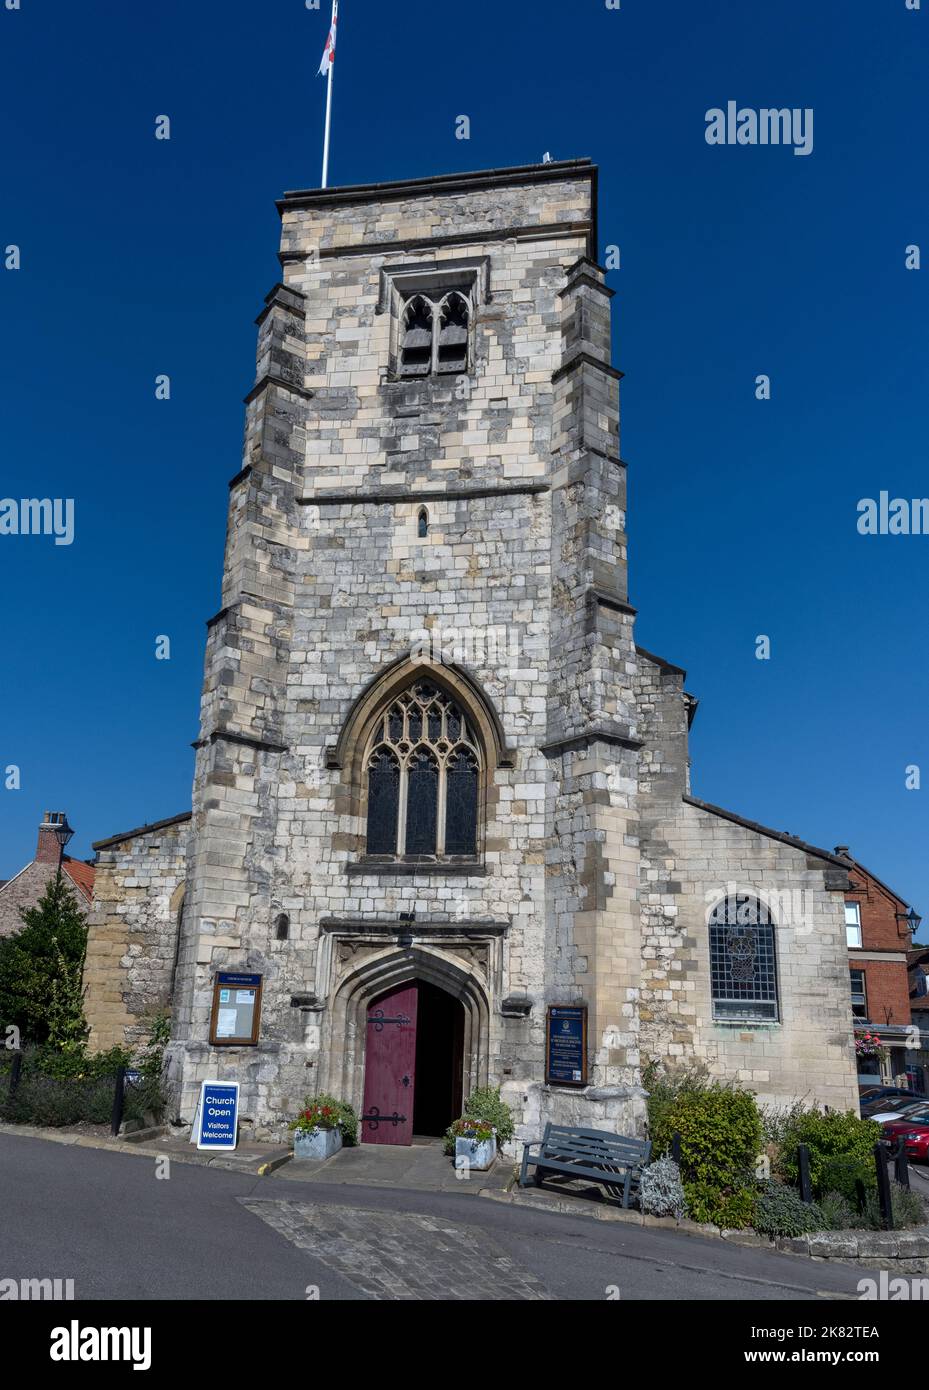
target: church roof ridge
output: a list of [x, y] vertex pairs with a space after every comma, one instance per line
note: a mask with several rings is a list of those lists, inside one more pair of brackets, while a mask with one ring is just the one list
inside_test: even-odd
[[95, 851], [106, 848], [131, 838], [187, 821], [192, 820], [192, 812], [189, 811], [151, 823], [146, 824], [92, 843], [92, 847]]
[[736, 813], [704, 801], [686, 793], [683, 797], [684, 802], [707, 812], [721, 817], [746, 828], [789, 845], [847, 870], [849, 866], [847, 860], [821, 848], [813, 845], [785, 832], [779, 831], [743, 817]]
[[287, 190], [276, 203], [279, 212], [297, 206], [347, 202], [358, 202], [410, 196], [425, 196], [431, 193], [471, 192], [475, 189], [569, 177], [591, 177], [596, 181], [597, 167], [588, 156], [573, 159], [435, 175], [397, 180], [317, 188]]

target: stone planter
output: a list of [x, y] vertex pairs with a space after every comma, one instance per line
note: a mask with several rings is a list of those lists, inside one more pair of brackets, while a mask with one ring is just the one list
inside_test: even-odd
[[318, 1128], [312, 1130], [294, 1130], [294, 1160], [322, 1160], [330, 1158], [342, 1147], [342, 1132], [337, 1128], [327, 1130]]
[[463, 1137], [456, 1137], [455, 1144], [455, 1168], [473, 1169], [483, 1171], [489, 1169], [495, 1161], [497, 1149], [496, 1136], [492, 1137], [484, 1141]]

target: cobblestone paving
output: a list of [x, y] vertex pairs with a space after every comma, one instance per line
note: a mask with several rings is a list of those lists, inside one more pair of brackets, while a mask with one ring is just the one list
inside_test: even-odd
[[496, 1300], [550, 1299], [551, 1295], [530, 1272], [511, 1259], [485, 1230], [451, 1222], [440, 1217], [294, 1202], [248, 1199], [242, 1203], [283, 1236], [355, 1285], [364, 1296], [379, 1300]]

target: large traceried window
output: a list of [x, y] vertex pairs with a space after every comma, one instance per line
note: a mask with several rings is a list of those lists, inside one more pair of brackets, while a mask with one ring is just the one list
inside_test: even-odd
[[713, 1018], [721, 1022], [776, 1022], [778, 1018], [778, 992], [775, 947], [774, 920], [767, 906], [751, 895], [729, 896], [715, 906], [709, 917], [709, 932]]
[[473, 857], [477, 854], [478, 814], [481, 762], [477, 735], [453, 699], [430, 681], [418, 680], [399, 696], [378, 716], [365, 759], [367, 786], [367, 855], [407, 859]]

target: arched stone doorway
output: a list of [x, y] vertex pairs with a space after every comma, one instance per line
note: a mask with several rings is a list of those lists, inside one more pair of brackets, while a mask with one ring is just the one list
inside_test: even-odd
[[440, 1137], [462, 1108], [465, 1011], [460, 1000], [428, 980], [415, 979], [396, 986], [368, 1004], [366, 1022], [363, 1107], [359, 1137], [363, 1143], [411, 1144], [415, 1138]]
[[[360, 1116], [366, 1114], [366, 1101], [381, 1112], [408, 1116], [407, 1137], [399, 1138], [399, 1125], [360, 1125], [361, 1142], [411, 1142], [414, 1120], [426, 1126], [425, 1133], [441, 1133], [475, 1087], [488, 1084], [490, 1015], [483, 970], [431, 944], [377, 947], [368, 942], [367, 953], [336, 989], [324, 1030], [321, 1079], [325, 1089], [350, 1101]], [[366, 1067], [370, 1034], [380, 1045], [392, 1031], [403, 1044], [396, 1059], [405, 1064], [396, 1072], [397, 1104], [385, 1093], [379, 1102], [367, 1085]], [[380, 1010], [382, 1019], [405, 1017], [409, 1023], [368, 1022]], [[422, 1080], [417, 1104], [416, 1085], [417, 1052]], [[412, 1092], [412, 1106], [402, 1106], [403, 1092]], [[410, 1076], [410, 1086], [403, 1087], [403, 1076]]]

